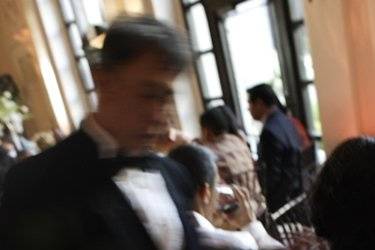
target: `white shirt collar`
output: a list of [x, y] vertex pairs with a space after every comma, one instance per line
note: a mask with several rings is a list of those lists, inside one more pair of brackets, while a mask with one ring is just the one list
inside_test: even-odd
[[195, 211], [193, 211], [191, 212], [198, 225], [200, 228], [204, 228], [206, 230], [214, 231], [215, 229], [215, 228], [210, 221], [205, 218], [204, 216], [199, 213]]

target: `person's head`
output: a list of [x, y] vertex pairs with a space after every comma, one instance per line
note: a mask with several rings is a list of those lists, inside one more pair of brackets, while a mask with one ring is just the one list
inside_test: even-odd
[[172, 83], [177, 75], [185, 68], [189, 58], [190, 49], [187, 39], [172, 28], [154, 19], [143, 17], [129, 18], [121, 17], [114, 21], [108, 29], [103, 47], [96, 55], [92, 64], [93, 77], [98, 89], [99, 95], [98, 111], [95, 115], [99, 123], [113, 136], [117, 139], [121, 147], [125, 150], [141, 150], [161, 134], [167, 132], [169, 115], [166, 108], [173, 103], [173, 94]]
[[170, 128], [168, 132], [168, 133], [163, 136], [159, 137], [155, 147], [156, 150], [161, 153], [166, 153], [170, 151], [174, 148], [181, 145], [189, 144], [192, 140], [189, 135], [178, 129], [174, 128]]
[[203, 113], [200, 118], [200, 123], [202, 130], [202, 135], [203, 139], [207, 140], [211, 140], [225, 133], [233, 134], [238, 135], [240, 130], [242, 130], [239, 124], [237, 119], [228, 106], [222, 105], [223, 106], [218, 106], [210, 109]]
[[215, 163], [216, 157], [212, 151], [205, 147], [194, 144], [180, 146], [174, 149], [169, 153], [169, 157], [188, 169], [194, 187], [192, 197], [194, 198], [191, 201], [193, 209], [203, 214], [207, 218], [211, 218], [212, 214], [216, 205], [216, 199], [217, 195], [215, 187], [218, 180], [218, 174], [217, 167]]
[[265, 114], [266, 114], [280, 103], [274, 91], [270, 85], [266, 84], [259, 84], [247, 90], [249, 106], [249, 109], [252, 116], [255, 120], [262, 120]]
[[314, 185], [311, 196], [311, 205], [312, 221], [318, 235], [328, 240], [331, 244], [333, 250], [350, 249], [372, 249], [375, 244], [375, 181], [375, 138], [361, 137], [348, 140], [336, 148], [325, 164]]

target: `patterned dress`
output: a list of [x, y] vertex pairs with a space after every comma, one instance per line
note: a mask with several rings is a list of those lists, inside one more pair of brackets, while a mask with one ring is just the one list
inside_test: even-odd
[[209, 142], [205, 141], [202, 143], [213, 151], [218, 156], [217, 164], [221, 180], [227, 184], [235, 184], [248, 190], [249, 194], [251, 198], [250, 203], [254, 212], [259, 216], [263, 213], [266, 207], [265, 203], [265, 199], [261, 191], [258, 179], [251, 156], [250, 151], [244, 139], [238, 136], [230, 134], [222, 134], [213, 141]]

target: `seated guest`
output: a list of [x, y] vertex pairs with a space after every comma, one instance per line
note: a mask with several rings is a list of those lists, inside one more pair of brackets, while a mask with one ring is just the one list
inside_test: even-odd
[[375, 138], [361, 137], [348, 140], [336, 148], [325, 164], [325, 165], [317, 179], [313, 190], [311, 202], [312, 220], [318, 235], [328, 240], [332, 250], [366, 250], [375, 248], [375, 202], [375, 187], [374, 183], [375, 177]]
[[209, 148], [218, 156], [217, 161], [217, 165], [219, 169], [220, 178], [227, 184], [235, 184], [244, 188], [249, 192], [251, 199], [251, 205], [258, 217], [265, 211], [265, 200], [260, 187], [251, 156], [250, 150], [246, 142], [245, 135], [232, 111], [226, 106], [218, 106], [207, 111], [201, 115], [200, 121], [202, 129], [202, 136], [201, 143]]
[[210, 223], [216, 210], [218, 194], [216, 190], [218, 179], [218, 174], [214, 154], [207, 148], [197, 145], [184, 145], [176, 148], [170, 152], [169, 157], [186, 167], [188, 170], [194, 186], [193, 192], [190, 196], [191, 198], [192, 216], [198, 228], [201, 238], [203, 244], [211, 249], [284, 249], [283, 245], [268, 235], [263, 226], [255, 217], [248, 202], [248, 198], [245, 192], [241, 192], [240, 188], [234, 188], [234, 192], [237, 199], [238, 208], [228, 214], [220, 213], [229, 223], [233, 223], [239, 228], [243, 228], [243, 231], [230, 231], [216, 228]]

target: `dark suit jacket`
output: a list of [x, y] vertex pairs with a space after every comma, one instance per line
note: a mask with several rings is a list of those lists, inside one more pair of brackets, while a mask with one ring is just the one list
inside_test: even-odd
[[[94, 143], [84, 132], [77, 132], [53, 148], [47, 151], [13, 167], [7, 176], [2, 205], [0, 209], [0, 250], [64, 250], [71, 249], [84, 250], [157, 249], [127, 200], [111, 179], [114, 173], [108, 161], [98, 159], [98, 154]], [[186, 174], [183, 169], [170, 160], [154, 156], [146, 159], [142, 164], [148, 164], [160, 170], [165, 180], [169, 192], [178, 209], [185, 232], [185, 249], [198, 249], [195, 231], [186, 218], [184, 211], [188, 209], [186, 200], [190, 183], [185, 181]]]
[[302, 192], [301, 177], [301, 165], [300, 161], [301, 155], [301, 147], [298, 134], [294, 126], [289, 118], [279, 110], [277, 110], [268, 117], [265, 123], [260, 137], [259, 148], [259, 157], [262, 187], [265, 192], [268, 208], [272, 213], [283, 205], [290, 199], [298, 195]]
[[[15, 159], [11, 158], [8, 154], [8, 153], [4, 148], [0, 147], [0, 198], [1, 198], [3, 190], [3, 188], [5, 177], [10, 168], [15, 164]], [[1, 200], [0, 203], [1, 205]]]

